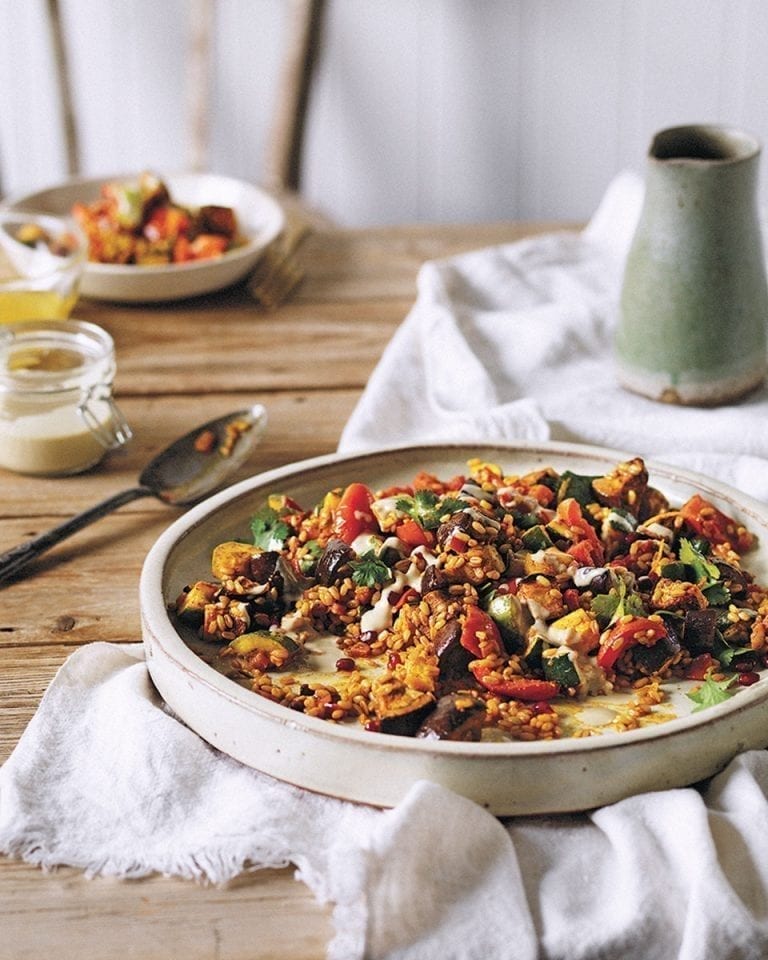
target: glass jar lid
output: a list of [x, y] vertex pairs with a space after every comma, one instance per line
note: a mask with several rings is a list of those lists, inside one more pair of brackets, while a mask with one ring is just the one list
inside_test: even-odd
[[114, 344], [112, 338], [106, 331], [94, 324], [78, 320], [36, 320], [18, 322], [0, 326], [0, 391], [21, 394], [46, 394], [85, 388], [97, 382], [111, 383], [114, 373]]

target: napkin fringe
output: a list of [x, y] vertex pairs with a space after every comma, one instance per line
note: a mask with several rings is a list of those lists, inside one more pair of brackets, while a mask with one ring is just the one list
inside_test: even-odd
[[83, 858], [66, 849], [46, 849], [46, 838], [27, 835], [22, 839], [10, 839], [0, 834], [0, 853], [42, 869], [45, 873], [52, 873], [63, 866], [81, 870], [87, 878], [106, 877], [118, 877], [122, 879], [139, 879], [153, 875], [172, 876], [194, 881], [203, 885], [223, 885], [243, 874], [265, 869], [283, 869], [295, 864], [290, 858], [270, 856], [264, 851], [244, 853], [221, 851], [172, 858], [161, 862], [151, 856], [142, 858], [107, 855], [97, 858]]

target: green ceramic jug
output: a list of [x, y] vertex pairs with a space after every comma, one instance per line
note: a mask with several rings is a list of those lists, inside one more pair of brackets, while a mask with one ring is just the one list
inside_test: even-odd
[[626, 262], [616, 336], [616, 356], [620, 383], [630, 390], [660, 401], [697, 405], [720, 405], [745, 395], [762, 383], [766, 373], [766, 326], [768, 322], [768, 292], [756, 198], [760, 144], [749, 135], [728, 127], [698, 125], [672, 128], [659, 132], [652, 141], [646, 169], [644, 204]]

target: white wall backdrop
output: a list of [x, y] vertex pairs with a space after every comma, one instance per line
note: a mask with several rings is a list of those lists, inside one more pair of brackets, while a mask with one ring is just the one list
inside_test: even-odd
[[[588, 218], [613, 175], [628, 166], [641, 170], [652, 132], [667, 125], [706, 121], [740, 125], [768, 143], [768, 3], [761, 0], [547, 0], [328, 0], [322, 53], [313, 96], [306, 146], [304, 189], [308, 198], [344, 225], [507, 219]], [[61, 0], [74, 84], [84, 175], [106, 175], [140, 169], [179, 170], [197, 161], [192, 134], [200, 119], [190, 93], [197, 89], [190, 65], [190, 20], [198, 0]], [[201, 165], [259, 183], [285, 26], [286, 0], [214, 0], [211, 30], [209, 144]], [[0, 0], [0, 182], [5, 196], [56, 183], [67, 175], [50, 73], [50, 50], [41, 0]], [[768, 198], [768, 170], [763, 171], [762, 198]]]

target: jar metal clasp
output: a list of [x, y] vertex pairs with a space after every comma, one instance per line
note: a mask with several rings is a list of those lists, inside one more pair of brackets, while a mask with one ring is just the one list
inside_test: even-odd
[[[132, 438], [132, 431], [126, 419], [113, 397], [110, 387], [104, 384], [96, 384], [91, 386], [78, 406], [78, 413], [81, 419], [103, 447], [107, 450], [114, 450], [126, 444]], [[109, 417], [105, 420], [97, 416], [94, 408], [99, 403], [105, 404], [109, 411]]]

